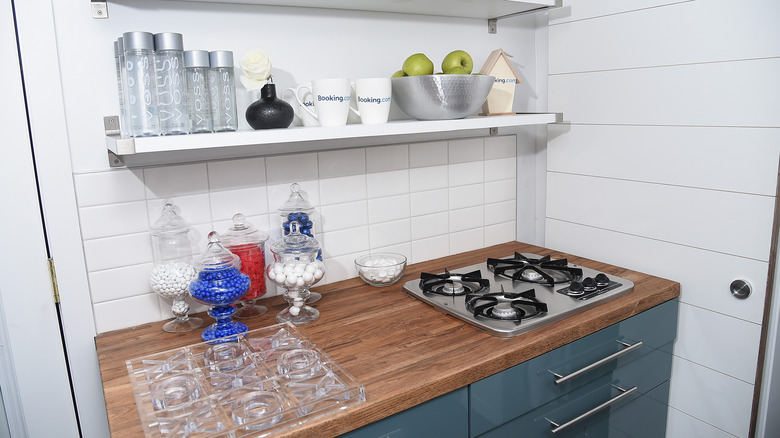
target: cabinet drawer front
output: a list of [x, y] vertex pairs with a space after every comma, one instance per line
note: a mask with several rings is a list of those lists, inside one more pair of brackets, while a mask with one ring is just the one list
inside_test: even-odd
[[[477, 435], [559, 397], [601, 376], [613, 374], [624, 366], [673, 341], [675, 337], [678, 306], [676, 299], [655, 307], [622, 322], [606, 328], [579, 340], [472, 384], [470, 388], [470, 426], [472, 435]], [[556, 384], [556, 375], [565, 376], [595, 364], [592, 368], [560, 384]], [[642, 342], [640, 346], [628, 348], [623, 344], [633, 345]], [[612, 356], [611, 360], [602, 361]]]
[[370, 424], [341, 436], [351, 438], [393, 438], [416, 437], [466, 438], [468, 434], [468, 388], [464, 387], [379, 421]]
[[[614, 436], [623, 436], [627, 431], [621, 429], [630, 424], [629, 416], [634, 411], [627, 411], [626, 417], [620, 417], [615, 414], [645, 393], [652, 394], [652, 401], [665, 405], [667, 391], [656, 394], [652, 390], [668, 381], [672, 358], [670, 354], [661, 350], [652, 350], [649, 354], [620, 368], [613, 373], [602, 376], [569, 393], [489, 431], [480, 437], [495, 438], [523, 436], [544, 437], [610, 436], [614, 427]], [[665, 406], [664, 409], [654, 409], [642, 415], [650, 415], [648, 422], [665, 422]], [[612, 426], [612, 415], [622, 419], [620, 428]], [[658, 416], [659, 412], [664, 412], [663, 417]], [[557, 433], [551, 432], [557, 428]]]

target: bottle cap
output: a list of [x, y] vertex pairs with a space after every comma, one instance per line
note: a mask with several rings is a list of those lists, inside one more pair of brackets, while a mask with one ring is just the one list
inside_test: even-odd
[[210, 64], [212, 68], [224, 67], [234, 68], [233, 55], [233, 51], [213, 51], [209, 52]]
[[160, 33], [154, 34], [154, 48], [156, 51], [165, 50], [183, 50], [183, 39], [181, 34], [177, 33], [165, 32], [167, 33]]
[[199, 50], [192, 51], [184, 51], [185, 63], [185, 67], [191, 67], [189, 68], [200, 67], [204, 67], [208, 68], [210, 65], [209, 58], [209, 54], [207, 51]]
[[154, 50], [154, 37], [152, 33], [146, 32], [139, 32], [127, 32], [123, 33], [123, 42], [125, 51], [130, 50]]

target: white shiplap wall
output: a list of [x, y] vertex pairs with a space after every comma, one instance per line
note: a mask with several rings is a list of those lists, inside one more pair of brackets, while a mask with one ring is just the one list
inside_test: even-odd
[[[667, 437], [748, 437], [768, 267], [780, 146], [780, 33], [776, 25], [780, 12], [780, 3], [770, 0], [727, 1], [721, 0], [672, 1], [654, 0], [609, 1], [601, 0], [572, 0], [550, 13], [549, 42], [549, 111], [563, 112], [565, 124], [550, 127], [547, 154], [546, 246], [680, 281], [682, 289], [678, 337], [675, 346]], [[738, 278], [749, 280], [754, 292], [747, 300], [737, 300], [729, 294], [729, 282]]]

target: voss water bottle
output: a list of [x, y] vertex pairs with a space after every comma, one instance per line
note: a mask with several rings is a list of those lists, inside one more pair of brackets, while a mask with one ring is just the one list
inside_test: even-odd
[[185, 51], [186, 82], [187, 86], [187, 99], [192, 133], [200, 133], [213, 132], [208, 75], [209, 65], [209, 52], [200, 50], [193, 51]]
[[128, 137], [128, 130], [129, 124], [126, 116], [124, 90], [126, 80], [124, 78], [124, 67], [125, 63], [123, 38], [119, 37], [114, 43], [115, 64], [117, 80], [120, 126], [120, 137]]
[[209, 85], [211, 94], [212, 114], [215, 132], [230, 131], [236, 131], [238, 126], [233, 59], [233, 53], [230, 51], [213, 51], [209, 53], [210, 58]]
[[162, 135], [186, 134], [190, 132], [190, 123], [186, 98], [186, 78], [182, 35], [177, 33], [159, 33], [154, 35], [155, 59], [156, 65], [155, 69], [158, 95], [158, 111], [160, 123], [160, 130]]
[[156, 136], [160, 134], [157, 104], [157, 89], [154, 68], [154, 45], [153, 34], [146, 32], [125, 32], [123, 36], [125, 59], [126, 82], [125, 87], [127, 93], [125, 103], [126, 116], [130, 124], [128, 132], [131, 137]]

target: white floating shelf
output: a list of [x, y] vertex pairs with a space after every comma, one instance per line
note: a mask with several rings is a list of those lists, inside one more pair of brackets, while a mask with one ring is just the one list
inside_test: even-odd
[[528, 113], [512, 115], [490, 116], [477, 116], [455, 120], [420, 121], [414, 120], [393, 121], [385, 124], [371, 125], [353, 124], [340, 127], [294, 127], [286, 129], [277, 129], [137, 138], [121, 138], [117, 135], [107, 135], [106, 140], [112, 166], [135, 166], [254, 156], [307, 152], [331, 149], [401, 143], [411, 138], [415, 141], [462, 137], [472, 131], [494, 128], [549, 124], [561, 121], [561, 115], [554, 113]]

